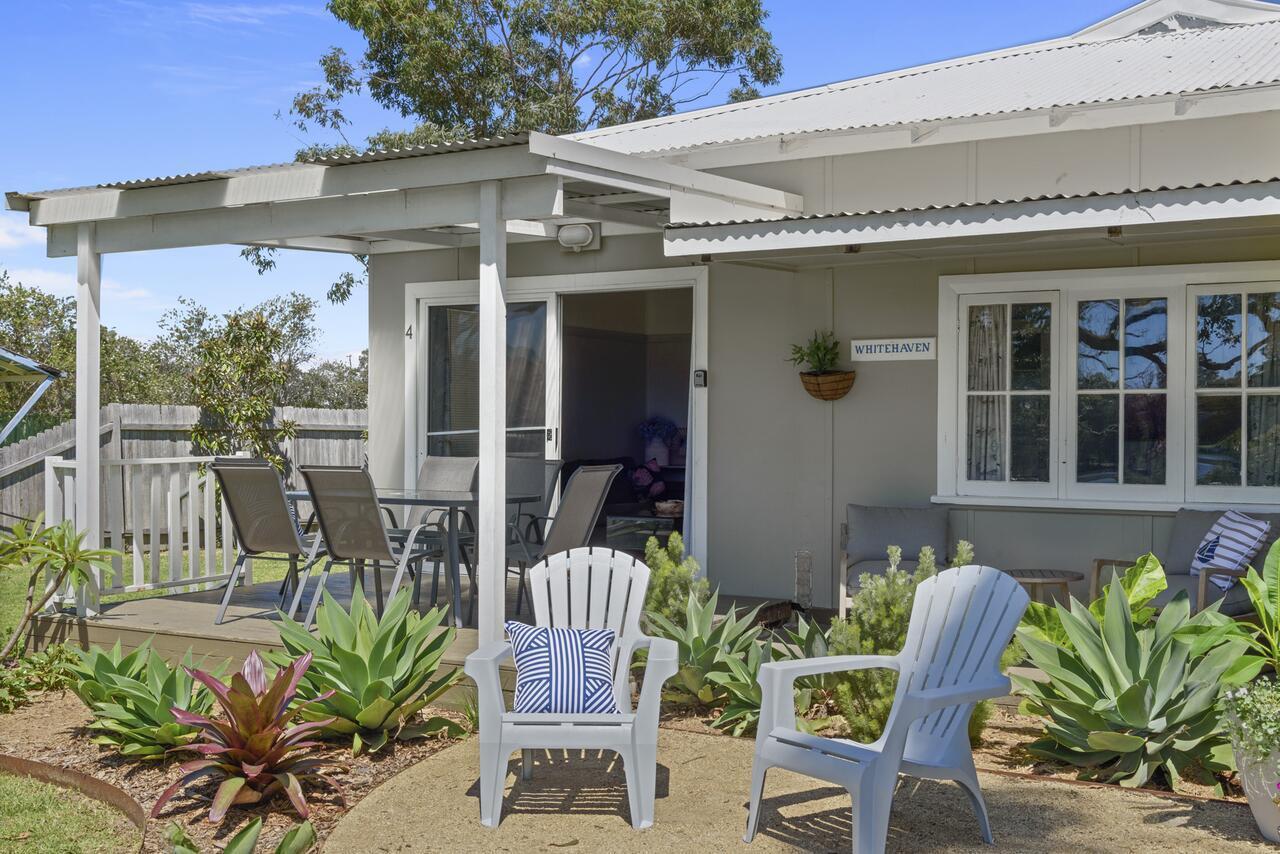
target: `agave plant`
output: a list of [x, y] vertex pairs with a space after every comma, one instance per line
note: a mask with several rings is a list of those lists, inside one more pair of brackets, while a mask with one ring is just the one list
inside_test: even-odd
[[718, 622], [715, 613], [718, 597], [718, 590], [701, 606], [692, 592], [687, 602], [684, 626], [679, 626], [660, 614], [649, 612], [647, 616], [656, 634], [676, 642], [678, 649], [679, 671], [664, 687], [664, 697], [679, 704], [709, 706], [723, 698], [724, 688], [708, 678], [711, 673], [729, 671], [728, 660], [746, 657], [757, 640], [761, 629], [754, 624], [759, 606], [739, 618], [735, 607]]
[[761, 642], [753, 642], [743, 656], [724, 659], [725, 669], [711, 672], [707, 676], [708, 680], [723, 689], [726, 699], [726, 703], [721, 713], [712, 723], [715, 728], [724, 730], [735, 736], [751, 735], [755, 732], [761, 711], [762, 691], [758, 678], [761, 665], [773, 660], [773, 643], [771, 638]]
[[326, 591], [317, 618], [317, 630], [314, 635], [282, 614], [278, 631], [287, 654], [270, 656], [277, 664], [307, 653], [312, 656], [311, 667], [298, 683], [299, 696], [308, 703], [301, 710], [304, 720], [328, 720], [321, 733], [351, 739], [353, 755], [381, 750], [391, 738], [406, 739], [443, 731], [456, 738], [464, 733], [463, 727], [444, 717], [433, 716], [420, 723], [410, 723], [414, 716], [458, 681], [463, 674], [456, 667], [441, 671], [441, 660], [457, 634], [453, 627], [437, 632], [446, 612], [435, 608], [421, 616], [410, 609], [410, 590], [404, 589], [391, 599], [380, 621], [357, 584], [348, 613]]
[[1043, 639], [1038, 630], [1020, 626], [1018, 634], [1032, 661], [1049, 677], [1047, 683], [1014, 676], [1015, 687], [1026, 699], [1023, 709], [1047, 718], [1046, 735], [1028, 747], [1034, 755], [1083, 767], [1082, 777], [1133, 787], [1144, 785], [1162, 771], [1173, 789], [1184, 776], [1215, 786], [1214, 774], [1232, 769], [1231, 749], [1221, 726], [1218, 704], [1222, 677], [1242, 651], [1242, 643], [1228, 638], [1205, 644], [1203, 630], [1221, 621], [1214, 608], [1191, 617], [1187, 594], [1181, 591], [1152, 624], [1136, 626], [1128, 595], [1117, 578], [1109, 587], [1099, 618], [1073, 597], [1069, 609], [1057, 605], [1057, 617], [1071, 644], [1059, 647]]
[[181, 787], [210, 773], [223, 778], [213, 799], [207, 820], [219, 823], [232, 805], [260, 803], [283, 791], [301, 818], [308, 818], [309, 810], [302, 784], [318, 781], [338, 791], [337, 784], [322, 772], [326, 761], [306, 753], [322, 743], [306, 739], [331, 722], [326, 719], [290, 726], [296, 712], [291, 709], [299, 682], [304, 678], [312, 660], [308, 653], [279, 670], [269, 684], [262, 661], [256, 650], [251, 652], [240, 671], [226, 684], [208, 672], [184, 668], [188, 674], [211, 690], [226, 716], [225, 722], [176, 708], [171, 709], [178, 722], [200, 728], [199, 741], [176, 749], [198, 753], [204, 757], [179, 766], [180, 778], [161, 794], [151, 813], [154, 819]]
[[[1147, 554], [1136, 561], [1119, 579], [1119, 585], [1129, 604], [1134, 624], [1140, 626], [1148, 624], [1155, 617], [1156, 609], [1148, 604], [1167, 587], [1167, 579], [1160, 561], [1152, 554]], [[1071, 639], [1064, 629], [1054, 604], [1030, 602], [1021, 625], [1036, 634], [1039, 639], [1058, 645], [1071, 645]], [[1088, 610], [1096, 619], [1101, 620], [1105, 604], [1108, 600], [1111, 585], [1104, 585], [1099, 598], [1090, 603]]]
[[113, 747], [125, 756], [140, 758], [160, 758], [170, 749], [190, 744], [198, 735], [199, 727], [178, 721], [174, 709], [193, 714], [207, 715], [213, 706], [213, 694], [188, 674], [193, 664], [189, 650], [180, 667], [172, 668], [146, 642], [127, 655], [123, 655], [119, 641], [109, 652], [95, 646], [86, 652], [79, 652], [79, 660], [69, 665], [76, 679], [71, 688], [95, 716], [90, 728], [99, 733], [93, 739], [94, 743]]

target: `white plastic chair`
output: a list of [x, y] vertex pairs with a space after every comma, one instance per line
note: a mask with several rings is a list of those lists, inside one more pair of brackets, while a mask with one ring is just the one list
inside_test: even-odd
[[[968, 740], [968, 721], [976, 701], [1008, 695], [1011, 681], [999, 671], [999, 662], [1027, 605], [1029, 596], [1013, 578], [994, 568], [974, 565], [948, 570], [921, 583], [916, 591], [905, 647], [896, 655], [836, 656], [763, 664], [758, 678], [762, 689], [762, 710], [758, 728], [745, 842], [750, 842], [756, 833], [766, 772], [777, 766], [843, 786], [850, 792], [853, 809], [853, 849], [856, 854], [884, 852], [893, 795], [899, 773], [922, 778], [956, 781], [969, 797], [986, 843], [994, 843]], [[815, 736], [797, 730], [792, 686], [797, 678], [809, 675], [878, 668], [899, 672], [895, 700], [881, 737], [872, 745]]]
[[[595, 749], [617, 751], [624, 764], [632, 825], [636, 828], [651, 827], [654, 817], [657, 735], [662, 684], [677, 672], [677, 647], [671, 640], [650, 638], [641, 633], [640, 620], [650, 574], [648, 567], [624, 553], [605, 549], [580, 548], [551, 555], [528, 571], [536, 626], [614, 629], [618, 637], [614, 649], [614, 695], [620, 714], [519, 714], [505, 710], [498, 664], [512, 655], [511, 645], [505, 641], [486, 645], [467, 657], [465, 671], [477, 683], [480, 726], [480, 792], [481, 824], [493, 828], [499, 824], [510, 753], [522, 750], [522, 778], [532, 779], [532, 749]], [[648, 648], [648, 657], [638, 705], [631, 710], [630, 667], [635, 650]]]

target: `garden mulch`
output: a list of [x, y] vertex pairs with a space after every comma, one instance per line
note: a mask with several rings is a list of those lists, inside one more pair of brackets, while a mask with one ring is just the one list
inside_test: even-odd
[[[119, 786], [149, 811], [165, 788], [177, 778], [176, 766], [194, 756], [185, 754], [154, 762], [131, 761], [90, 742], [89, 713], [73, 693], [38, 694], [33, 704], [0, 718], [0, 751], [81, 771]], [[232, 836], [259, 815], [265, 820], [258, 846], [268, 850], [299, 820], [283, 797], [262, 806], [233, 808], [224, 821], [216, 826], [204, 820], [218, 783], [211, 779], [196, 783], [173, 799], [158, 818], [148, 822], [142, 850], [151, 854], [168, 853], [163, 834], [171, 821], [179, 824], [205, 850], [221, 849]], [[343, 814], [380, 784], [442, 749], [449, 743], [437, 738], [392, 744], [377, 755], [352, 758], [348, 747], [326, 748], [315, 753], [335, 762], [334, 778], [341, 784], [344, 800], [321, 786], [309, 789], [310, 818], [321, 840], [328, 835]], [[459, 719], [454, 712], [434, 711]]]

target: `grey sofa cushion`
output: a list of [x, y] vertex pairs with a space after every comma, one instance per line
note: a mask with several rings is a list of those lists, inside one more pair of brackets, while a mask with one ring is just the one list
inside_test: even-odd
[[[1165, 549], [1157, 553], [1168, 576], [1189, 576], [1192, 561], [1198, 547], [1211, 526], [1222, 515], [1222, 511], [1202, 511], [1182, 509], [1175, 515], [1169, 541]], [[1254, 513], [1242, 508], [1244, 514], [1271, 524], [1271, 529], [1254, 563], [1260, 564], [1267, 551], [1280, 535], [1280, 514]]]
[[[848, 569], [847, 586], [850, 595], [861, 587], [860, 579], [863, 574], [882, 575], [888, 568], [889, 564], [887, 560], [867, 560], [851, 564]], [[918, 565], [918, 561], [903, 559], [899, 564], [899, 570], [914, 572]]]
[[[1233, 618], [1251, 613], [1252, 607], [1243, 584], [1237, 583], [1225, 592], [1210, 582], [1207, 586], [1207, 591], [1210, 602], [1220, 601], [1220, 612]], [[1196, 602], [1199, 580], [1197, 576], [1166, 574], [1168, 588], [1155, 598], [1152, 604], [1159, 608], [1169, 603], [1179, 591], [1186, 591], [1194, 609]]]
[[901, 547], [904, 558], [915, 559], [924, 545], [933, 546], [940, 564], [947, 558], [948, 538], [948, 509], [942, 506], [914, 508], [877, 507], [849, 504], [847, 508], [848, 541], [846, 547], [849, 565], [867, 561], [886, 561], [886, 548], [893, 544]]

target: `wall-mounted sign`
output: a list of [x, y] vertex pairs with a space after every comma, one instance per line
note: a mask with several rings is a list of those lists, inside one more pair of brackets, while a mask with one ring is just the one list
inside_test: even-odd
[[913, 337], [911, 338], [857, 339], [851, 341], [851, 359], [856, 362], [861, 361], [930, 360], [936, 359], [936, 337]]

